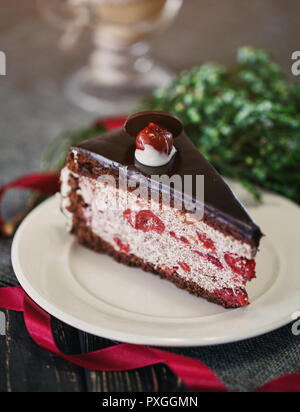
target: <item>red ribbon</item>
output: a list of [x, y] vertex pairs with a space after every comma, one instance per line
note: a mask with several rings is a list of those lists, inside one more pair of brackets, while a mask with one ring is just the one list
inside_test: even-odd
[[50, 315], [43, 310], [27, 296], [21, 287], [11, 287], [7, 288], [0, 288], [0, 308], [24, 312], [24, 317], [27, 329], [30, 335], [35, 342], [44, 349], [64, 359], [81, 367], [99, 371], [123, 371], [140, 368], [161, 363], [165, 363], [183, 382], [190, 390], [201, 392], [227, 392], [227, 389], [208, 367], [199, 361], [194, 359], [145, 346], [126, 344], [121, 344], [94, 352], [76, 355], [65, 355], [58, 348], [54, 340], [51, 327], [51, 320]]
[[122, 116], [121, 117], [117, 117], [104, 119], [100, 119], [95, 123], [104, 126], [106, 129], [111, 130], [118, 128], [123, 126], [125, 121], [126, 121], [126, 117]]
[[259, 393], [266, 393], [264, 392], [273, 393], [279, 393], [288, 392], [299, 393], [300, 391], [300, 373], [290, 373], [292, 374], [287, 374], [280, 377], [255, 390], [254, 392]]
[[[7, 288], [0, 288], [0, 308], [10, 310], [24, 312], [24, 317], [27, 329], [30, 335], [35, 342], [44, 349], [72, 363], [84, 368], [99, 371], [123, 371], [140, 368], [153, 365], [160, 363], [165, 363], [182, 381], [190, 390], [200, 392], [229, 392], [224, 385], [206, 365], [195, 359], [144, 346], [128, 344], [121, 344], [94, 352], [76, 355], [65, 355], [58, 348], [54, 340], [51, 327], [50, 315], [43, 310], [27, 296], [21, 287], [9, 287]], [[293, 373], [282, 376], [268, 383], [254, 392], [300, 392], [300, 373]]]
[[58, 174], [49, 172], [50, 173], [36, 173], [32, 174], [19, 178], [8, 184], [0, 188], [0, 232], [3, 225], [4, 224], [1, 213], [1, 202], [4, 195], [8, 190], [13, 189], [24, 189], [34, 191], [40, 194], [49, 195], [56, 193], [59, 189], [59, 181]]

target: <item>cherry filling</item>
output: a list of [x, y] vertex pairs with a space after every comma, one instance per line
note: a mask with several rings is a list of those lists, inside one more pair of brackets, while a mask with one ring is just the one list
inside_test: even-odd
[[223, 266], [220, 260], [214, 256], [212, 255], [203, 253], [199, 251], [194, 251], [194, 253], [202, 257], [210, 262], [219, 268], [219, 269], [223, 269]]
[[178, 237], [175, 232], [171, 231], [170, 234], [171, 236], [177, 240], [182, 242], [188, 245], [190, 245], [190, 244], [189, 240], [185, 237], [184, 236]]
[[191, 268], [190, 267], [187, 263], [183, 262], [178, 262], [178, 264], [185, 272], [189, 273], [191, 272]]
[[[123, 213], [124, 218], [134, 229], [143, 231], [145, 233], [153, 231], [161, 235], [165, 232], [165, 226], [161, 219], [160, 219], [150, 210], [144, 210], [137, 212], [134, 216], [131, 210], [127, 209]], [[256, 264], [254, 259], [248, 259], [229, 252], [224, 255], [225, 261], [234, 273], [242, 277], [246, 283], [256, 277], [255, 274], [255, 268]], [[220, 260], [215, 256], [213, 254], [200, 252], [194, 249], [194, 253], [216, 266], [220, 270], [224, 269], [223, 265]], [[198, 238], [204, 246], [204, 247], [213, 251], [215, 250], [214, 242], [203, 233], [197, 232]], [[177, 236], [175, 232], [172, 231], [168, 233], [178, 241], [182, 242], [185, 244], [190, 245], [189, 240], [183, 236]], [[129, 253], [129, 246], [125, 244], [118, 238], [114, 238], [115, 243], [126, 253]], [[178, 264], [185, 272], [190, 273], [191, 269], [187, 263], [183, 262], [178, 262]]]
[[154, 231], [161, 235], [165, 230], [165, 225], [152, 211], [148, 210], [143, 210], [137, 213], [135, 217], [135, 222], [133, 218], [131, 210], [127, 209], [123, 214], [124, 218], [128, 221], [131, 226], [137, 230], [142, 230], [144, 233]]
[[154, 123], [150, 123], [146, 128], [141, 131], [137, 137], [136, 142], [136, 148], [139, 150], [145, 150], [145, 145], [149, 145], [159, 152], [164, 153], [169, 156], [171, 153], [173, 146], [173, 141], [174, 141], [172, 133], [170, 131], [163, 127]]
[[215, 250], [215, 246], [214, 242], [203, 233], [197, 232], [197, 235], [199, 240], [206, 249], [208, 249]]
[[226, 262], [232, 270], [235, 273], [242, 276], [243, 277], [245, 281], [250, 281], [254, 278], [256, 277], [255, 272], [256, 263], [254, 259], [250, 260], [244, 257], [238, 257], [237, 255], [229, 253], [226, 253], [224, 256]]
[[129, 245], [122, 242], [120, 238], [116, 237], [113, 238], [113, 239], [116, 244], [120, 249], [121, 250], [127, 254], [128, 254], [130, 249]]
[[247, 306], [249, 302], [248, 299], [248, 295], [246, 291], [244, 289], [240, 288], [233, 290], [229, 288], [224, 288], [220, 290], [214, 290], [214, 294], [226, 302], [226, 308], [228, 303], [230, 306], [234, 307]]
[[135, 228], [138, 230], [142, 230], [144, 232], [154, 231], [158, 233], [158, 234], [162, 234], [165, 230], [165, 226], [164, 224], [152, 211], [148, 210], [145, 210], [138, 212], [136, 216]]
[[123, 216], [128, 222], [132, 227], [135, 227], [134, 222], [133, 224], [132, 213], [130, 209], [128, 209], [123, 212]]

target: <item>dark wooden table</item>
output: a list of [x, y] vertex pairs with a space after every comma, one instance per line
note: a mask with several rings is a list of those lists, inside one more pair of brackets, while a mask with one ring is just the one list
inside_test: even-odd
[[[6, 51], [8, 62], [8, 76], [0, 79], [0, 143], [0, 185], [16, 176], [39, 169], [42, 152], [51, 139], [64, 129], [74, 129], [90, 123], [92, 116], [70, 106], [61, 95], [61, 85], [66, 75], [82, 64], [90, 49], [89, 35], [85, 34], [79, 46], [67, 54], [56, 48], [59, 34], [41, 19], [35, 8], [35, 1], [1, 0], [0, 5], [0, 50]], [[233, 62], [237, 46], [248, 44], [269, 48], [285, 69], [289, 70], [292, 51], [299, 49], [299, 22], [300, 4], [298, 0], [254, 0], [250, 2], [245, 0], [185, 0], [185, 4], [177, 23], [159, 39], [153, 41], [153, 54], [176, 71], [210, 60], [216, 60], [228, 64]], [[55, 357], [36, 346], [26, 332], [22, 314], [5, 311], [7, 322], [7, 338], [0, 336], [0, 391], [184, 391], [184, 387], [167, 367], [159, 365], [134, 371], [118, 373], [103, 373], [84, 370]], [[53, 329], [59, 347], [66, 353], [76, 353], [103, 348], [113, 343], [80, 332], [53, 319]], [[16, 285], [10, 261], [10, 240], [0, 239], [0, 286]], [[12, 194], [7, 201], [6, 215], [10, 216], [18, 210], [20, 198]]]

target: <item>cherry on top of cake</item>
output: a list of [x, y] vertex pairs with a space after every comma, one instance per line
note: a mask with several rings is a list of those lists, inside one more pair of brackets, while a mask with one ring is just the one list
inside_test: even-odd
[[169, 130], [155, 123], [151, 122], [149, 125], [144, 128], [138, 135], [136, 139], [136, 148], [143, 151], [146, 150], [146, 146], [151, 146], [157, 151], [165, 154], [169, 156], [172, 150], [174, 141], [173, 134]]
[[175, 155], [177, 151], [173, 145], [174, 141], [173, 134], [169, 130], [162, 126], [152, 122], [142, 130], [139, 133], [136, 139], [136, 145], [135, 158], [141, 166], [152, 167], [161, 167], [167, 165], [171, 162]]
[[[100, 164], [100, 172], [103, 167], [116, 170], [122, 167], [127, 167], [129, 175], [143, 175], [150, 179], [154, 175], [179, 175], [183, 180], [186, 175], [192, 176], [204, 175], [205, 182], [204, 191], [204, 200], [205, 221], [223, 230], [237, 238], [245, 240], [258, 247], [262, 234], [259, 228], [252, 219], [244, 207], [236, 197], [230, 188], [215, 169], [200, 152], [184, 132], [182, 123], [177, 117], [165, 112], [155, 111], [147, 111], [134, 114], [128, 118], [123, 128], [109, 131], [95, 138], [84, 141], [72, 147], [70, 151], [75, 151], [89, 159], [95, 164]], [[152, 123], [164, 128], [172, 134], [174, 141], [173, 147], [176, 151], [171, 161], [160, 167], [142, 166], [136, 159], [136, 140], [140, 133]], [[93, 171], [92, 177], [97, 178], [97, 166]]]

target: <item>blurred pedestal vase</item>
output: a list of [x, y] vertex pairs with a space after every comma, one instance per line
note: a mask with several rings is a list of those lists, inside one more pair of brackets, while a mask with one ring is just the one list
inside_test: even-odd
[[168, 85], [174, 77], [172, 71], [153, 60], [149, 54], [150, 48], [149, 40], [155, 35], [161, 33], [173, 22], [180, 10], [184, 0], [38, 0], [44, 14], [52, 23], [63, 29], [62, 47], [72, 44], [77, 45], [80, 39], [80, 32], [84, 26], [92, 30], [92, 35], [94, 48], [86, 65], [67, 78], [65, 91], [70, 101], [88, 111], [104, 115], [127, 113], [140, 98], [151, 93], [154, 89]]

